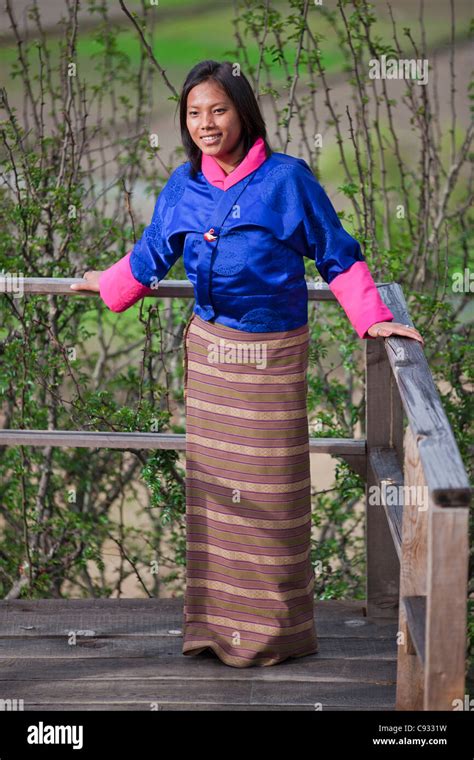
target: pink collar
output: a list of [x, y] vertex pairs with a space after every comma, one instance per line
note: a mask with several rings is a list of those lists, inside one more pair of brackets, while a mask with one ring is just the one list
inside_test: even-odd
[[265, 145], [262, 137], [258, 137], [244, 158], [230, 174], [226, 174], [214, 158], [206, 154], [202, 153], [201, 169], [206, 179], [213, 185], [223, 190], [227, 189], [245, 177], [259, 167], [266, 159]]

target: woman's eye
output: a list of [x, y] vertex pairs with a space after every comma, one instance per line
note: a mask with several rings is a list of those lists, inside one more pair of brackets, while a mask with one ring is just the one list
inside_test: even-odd
[[[226, 109], [222, 108], [220, 109], [216, 109], [215, 108], [214, 113], [221, 113], [225, 112]], [[193, 112], [189, 112], [189, 116], [193, 116], [197, 115], [197, 112], [195, 111], [191, 111]]]

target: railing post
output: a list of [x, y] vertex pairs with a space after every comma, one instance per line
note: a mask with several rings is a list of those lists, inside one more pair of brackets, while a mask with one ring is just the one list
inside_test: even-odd
[[465, 677], [469, 553], [469, 507], [442, 507], [430, 502], [428, 521], [426, 628], [424, 687], [424, 698], [423, 709], [428, 710], [442, 710], [465, 709]]
[[[467, 612], [466, 608], [469, 548], [468, 543], [468, 507], [441, 507], [433, 502], [426, 481], [416, 439], [408, 428], [405, 441], [405, 496], [401, 556], [399, 647], [397, 671], [396, 710], [442, 710], [465, 709], [465, 672]], [[408, 612], [410, 607], [414, 612], [408, 626]]]
[[377, 480], [369, 465], [371, 450], [375, 448], [394, 448], [401, 466], [403, 454], [403, 412], [399, 394], [382, 340], [366, 339], [366, 414], [367, 466], [366, 491], [366, 525], [367, 615], [397, 619], [399, 599], [399, 562], [382, 502], [380, 493], [373, 498], [374, 490], [377, 486]]
[[404, 504], [400, 566], [400, 606], [398, 642], [396, 710], [423, 710], [423, 665], [415, 649], [408, 626], [406, 606], [403, 600], [409, 597], [424, 597], [426, 592], [428, 531], [428, 511], [423, 506], [416, 495], [426, 486], [417, 446], [410, 428], [407, 428], [405, 439], [404, 482]]

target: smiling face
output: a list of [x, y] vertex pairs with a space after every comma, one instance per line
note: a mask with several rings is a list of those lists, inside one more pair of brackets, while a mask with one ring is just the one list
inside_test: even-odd
[[187, 96], [187, 107], [186, 124], [193, 142], [198, 146], [203, 153], [214, 157], [225, 170], [231, 171], [240, 161], [243, 157], [242, 128], [240, 117], [233, 103], [222, 88], [214, 80], [207, 80], [192, 88]]

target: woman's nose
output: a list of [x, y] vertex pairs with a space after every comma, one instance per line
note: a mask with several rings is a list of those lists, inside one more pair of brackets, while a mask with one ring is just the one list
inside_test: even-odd
[[206, 129], [209, 128], [214, 128], [215, 126], [212, 114], [208, 116], [203, 116], [201, 127]]

